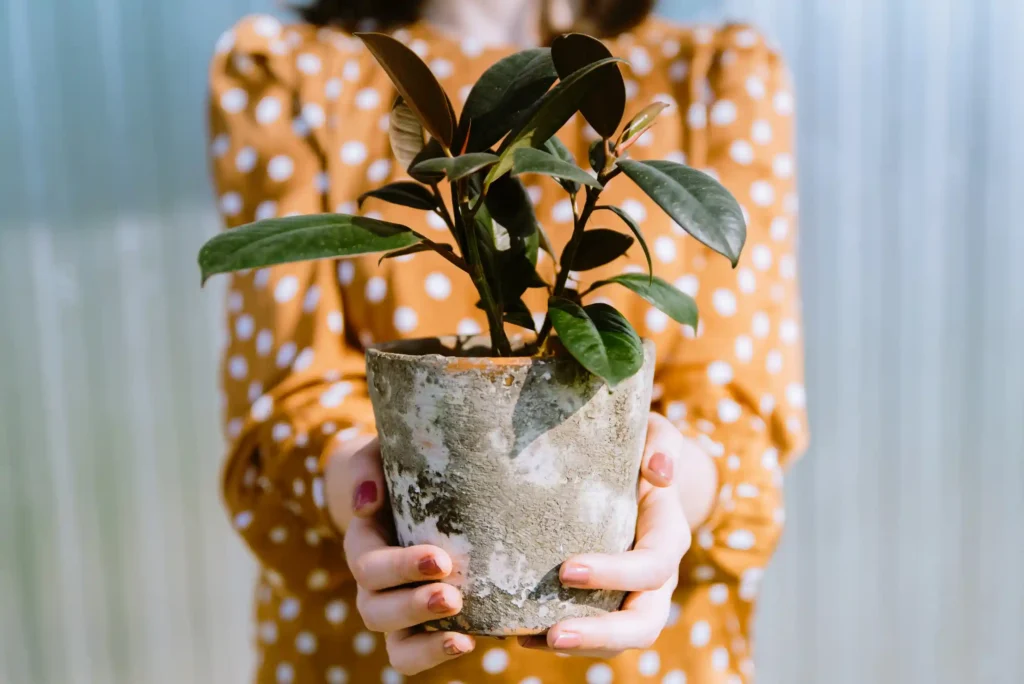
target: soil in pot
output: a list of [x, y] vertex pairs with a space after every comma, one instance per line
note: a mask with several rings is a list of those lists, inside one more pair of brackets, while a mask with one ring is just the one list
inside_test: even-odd
[[502, 636], [540, 634], [562, 619], [597, 615], [620, 609], [624, 593], [563, 588], [558, 577], [560, 565], [573, 554], [591, 552], [614, 553], [628, 550], [634, 542], [639, 468], [645, 442], [654, 371], [654, 345], [645, 341], [645, 363], [640, 372], [611, 389], [568, 356], [551, 358], [487, 358], [486, 339], [450, 338], [396, 342], [371, 349], [367, 355], [367, 373], [399, 541], [404, 546], [432, 543], [451, 554], [455, 569], [447, 581], [461, 589], [465, 602], [461, 613], [431, 627], [480, 635]]

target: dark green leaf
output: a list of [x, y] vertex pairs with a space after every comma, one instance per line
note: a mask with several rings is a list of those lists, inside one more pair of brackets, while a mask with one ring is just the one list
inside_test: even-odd
[[607, 205], [596, 206], [596, 210], [604, 210], [613, 212], [631, 229], [644, 252], [648, 267], [649, 274], [653, 279], [653, 265], [651, 253], [639, 226], [633, 218], [626, 212], [619, 207]]
[[421, 242], [400, 250], [387, 253], [379, 258], [378, 265], [389, 259], [426, 252], [444, 252], [448, 254], [454, 254], [454, 250], [450, 245], [444, 244]]
[[644, 360], [643, 346], [639, 337], [626, 320], [612, 308], [603, 304], [595, 304], [585, 308], [564, 298], [552, 297], [549, 301], [549, 315], [559, 339], [568, 352], [586, 369], [604, 380], [613, 387], [634, 374], [642, 367]]
[[603, 187], [595, 178], [574, 164], [567, 163], [544, 151], [532, 148], [521, 148], [516, 150], [513, 156], [513, 174], [518, 175], [529, 173], [540, 174], [571, 181], [599, 189]]
[[669, 283], [657, 277], [651, 279], [642, 274], [624, 274], [593, 284], [591, 291], [609, 284], [619, 284], [633, 291], [665, 313], [678, 323], [691, 326], [696, 329], [698, 322], [698, 310], [695, 301], [688, 295], [682, 292]]
[[491, 216], [514, 236], [523, 239], [537, 232], [538, 224], [528, 193], [520, 180], [512, 176], [504, 176], [491, 185], [486, 198], [486, 206]]
[[426, 174], [443, 173], [451, 181], [459, 180], [483, 169], [490, 167], [498, 162], [499, 157], [493, 154], [484, 152], [477, 152], [455, 157], [444, 156], [419, 162], [412, 169], [419, 174]]
[[472, 151], [486, 150], [495, 144], [510, 131], [515, 121], [548, 91], [557, 78], [549, 48], [536, 48], [516, 53], [499, 61], [487, 70], [475, 84], [466, 101], [463, 111], [463, 121], [470, 120], [472, 124], [468, 149]]
[[715, 251], [727, 257], [735, 267], [742, 251], [746, 237], [746, 228], [741, 208], [729, 191], [707, 174], [674, 162], [618, 160], [619, 167], [678, 224], [692, 236]]
[[423, 126], [411, 108], [399, 97], [391, 112], [389, 120], [389, 138], [393, 152], [402, 169], [407, 170], [422, 150], [426, 142]]
[[387, 74], [404, 100], [415, 113], [427, 130], [447, 148], [452, 145], [455, 123], [452, 106], [446, 93], [428, 66], [409, 48], [391, 36], [378, 33], [356, 33], [357, 37], [361, 39]]
[[607, 264], [624, 255], [632, 245], [635, 240], [631, 237], [612, 230], [600, 228], [584, 231], [573, 260], [572, 271], [587, 271]]
[[600, 173], [604, 171], [607, 164], [608, 156], [606, 148], [606, 140], [595, 140], [590, 147], [588, 156], [591, 167], [595, 172]]
[[[619, 67], [603, 69], [598, 76], [598, 84], [585, 97], [580, 106], [580, 110], [585, 118], [601, 137], [607, 139], [613, 137], [623, 119], [626, 102], [626, 93], [625, 84]], [[570, 33], [559, 37], [552, 43], [552, 58], [559, 76], [564, 81], [572, 74], [589, 65], [612, 56], [608, 48], [598, 39], [579, 33]]]
[[623, 60], [610, 58], [590, 64], [574, 73], [542, 97], [531, 110], [524, 124], [507, 137], [501, 148], [501, 160], [491, 171], [488, 177], [488, 183], [510, 171], [513, 163], [512, 155], [516, 149], [524, 147], [539, 147], [558, 132], [577, 111], [584, 98], [599, 84], [602, 69], [611, 69], [618, 70], [617, 64]]
[[534, 320], [529, 309], [521, 299], [518, 299], [508, 305], [504, 314], [504, 320], [508, 323], [522, 327], [534, 332], [536, 332]]
[[438, 140], [432, 138], [421, 151], [413, 160], [408, 170], [410, 176], [420, 182], [430, 185], [438, 183], [444, 180], [445, 176], [443, 172], [422, 173], [415, 170], [418, 165], [423, 162], [428, 160], [440, 158], [447, 158]]
[[670, 105], [660, 102], [655, 102], [642, 110], [628, 123], [619, 139], [617, 145], [619, 152], [623, 152], [639, 139], [647, 130], [653, 126], [657, 118]]
[[526, 254], [522, 252], [500, 252], [495, 256], [498, 263], [503, 290], [506, 302], [520, 298], [528, 289], [546, 287], [546, 283], [537, 272], [534, 264], [530, 262]]
[[[547, 151], [565, 163], [572, 165], [577, 165], [575, 157], [571, 151], [565, 146], [557, 136], [553, 136], [545, 142], [544, 147]], [[574, 194], [579, 191], [579, 184], [570, 180], [558, 179], [561, 186], [569, 193]]]
[[215, 274], [300, 261], [392, 251], [416, 244], [422, 239], [405, 226], [364, 217], [335, 214], [323, 214], [270, 219], [226, 231], [209, 240], [200, 251], [199, 260], [203, 281]]
[[417, 183], [408, 181], [402, 181], [389, 184], [363, 194], [359, 199], [359, 205], [361, 208], [366, 199], [375, 198], [389, 203], [421, 210], [434, 210], [437, 206], [437, 201], [429, 189]]

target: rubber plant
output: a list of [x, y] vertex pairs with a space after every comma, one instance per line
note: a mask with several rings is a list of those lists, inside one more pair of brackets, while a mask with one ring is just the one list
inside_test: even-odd
[[[731, 194], [710, 175], [676, 162], [630, 160], [628, 152], [668, 105], [656, 102], [644, 107], [623, 126], [627, 97], [620, 64], [600, 40], [579, 33], [558, 37], [550, 47], [524, 50], [498, 61], [474, 84], [459, 118], [449, 97], [425, 63], [403, 43], [382, 33], [357, 34], [391, 79], [399, 95], [391, 112], [389, 133], [394, 155], [411, 179], [384, 185], [362, 196], [438, 214], [452, 232], [454, 246], [438, 243], [409, 227], [360, 215], [326, 214], [267, 219], [221, 233], [204, 244], [198, 257], [204, 283], [211, 275], [290, 262], [383, 253], [381, 260], [431, 250], [468, 275], [480, 296], [478, 305], [487, 316], [493, 356], [553, 355], [562, 347], [585, 368], [613, 386], [636, 373], [645, 362], [641, 338], [622, 314], [605, 303], [582, 304], [584, 296], [605, 287], [626, 287], [679, 323], [696, 327], [699, 313], [692, 298], [653, 274], [650, 252], [638, 223], [623, 209], [600, 202], [604, 189], [621, 175], [636, 185], [686, 232], [736, 265], [747, 235], [742, 210]], [[520, 175], [539, 174], [554, 177], [571, 199], [575, 218], [571, 239], [557, 255], [535, 215]], [[648, 273], [627, 273], [596, 282], [582, 292], [575, 289], [569, 274], [597, 268], [625, 254], [637, 242], [646, 256]], [[588, 173], [555, 135], [579, 112], [600, 137], [590, 148]], [[548, 291], [548, 312], [539, 331], [522, 298], [530, 288]], [[536, 343], [514, 353], [504, 325], [520, 326], [536, 333]], [[540, 249], [557, 262], [555, 282], [546, 282], [535, 268]], [[629, 232], [590, 227], [598, 211], [615, 216]]]

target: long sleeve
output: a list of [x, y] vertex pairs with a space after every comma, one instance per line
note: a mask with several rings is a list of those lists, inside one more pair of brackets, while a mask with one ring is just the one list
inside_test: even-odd
[[691, 164], [717, 175], [742, 204], [748, 218], [747, 245], [735, 271], [726, 260], [701, 247], [692, 257], [692, 274], [676, 283], [696, 297], [701, 315], [699, 330], [663, 358], [657, 382], [662, 396], [655, 406], [713, 455], [719, 476], [720, 495], [707, 522], [695, 532], [693, 548], [685, 557], [682, 620], [688, 626], [693, 653], [688, 673], [699, 681], [720, 681], [715, 673], [747, 676], [749, 648], [745, 641], [763, 569], [777, 546], [784, 518], [781, 467], [801, 453], [807, 443], [799, 298], [795, 269], [796, 191], [793, 160], [792, 92], [785, 66], [750, 28], [735, 26], [721, 31], [707, 46], [698, 45], [682, 102], [689, 99], [687, 155]]
[[[227, 302], [228, 345], [223, 353], [222, 381], [226, 396], [225, 430], [229, 445], [222, 478], [223, 496], [234, 526], [265, 569], [271, 582], [294, 594], [332, 590], [347, 578], [340, 537], [331, 525], [325, 509], [321, 459], [334, 443], [374, 429], [366, 388], [362, 353], [345, 343], [345, 321], [336, 265], [328, 260], [284, 265], [231, 276]], [[221, 41], [211, 67], [210, 119], [212, 168], [220, 209], [228, 229], [265, 217], [323, 212], [323, 162], [312, 130], [322, 123], [315, 110], [294, 104], [295, 82], [300, 76], [309, 87], [316, 87], [316, 45], [298, 55], [277, 46], [286, 39], [275, 19], [260, 17], [242, 22]]]

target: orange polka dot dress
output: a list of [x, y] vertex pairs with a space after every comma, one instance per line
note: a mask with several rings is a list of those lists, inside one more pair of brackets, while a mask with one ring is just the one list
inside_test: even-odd
[[[339, 443], [375, 429], [364, 376], [364, 348], [377, 340], [478, 332], [487, 326], [469, 280], [436, 255], [422, 254], [378, 263], [377, 257], [292, 264], [233, 275], [227, 297], [229, 340], [223, 359], [227, 456], [221, 485], [233, 525], [261, 564], [255, 607], [258, 682], [352, 684], [699, 684], [748, 682], [752, 676], [750, 629], [762, 572], [778, 540], [783, 520], [782, 471], [806, 444], [800, 313], [797, 292], [795, 246], [796, 212], [792, 129], [793, 97], [787, 71], [759, 34], [746, 27], [685, 29], [653, 19], [608, 44], [630, 63], [628, 116], [657, 99], [672, 106], [632, 150], [635, 158], [675, 159], [714, 174], [737, 196], [748, 217], [748, 242], [738, 269], [687, 236], [624, 177], [610, 184], [604, 196], [640, 222], [652, 249], [657, 273], [696, 297], [703, 317], [699, 329], [681, 327], [628, 291], [601, 290], [659, 350], [654, 410], [662, 412], [715, 456], [721, 489], [714, 511], [694, 537], [666, 629], [654, 647], [603, 662], [522, 650], [513, 641], [480, 639], [474, 653], [416, 677], [403, 677], [389, 667], [382, 636], [368, 632], [359, 620], [340, 538], [326, 514], [320, 458]], [[211, 156], [220, 210], [229, 228], [263, 218], [330, 211], [356, 213], [356, 199], [369, 188], [404, 177], [391, 152], [386, 131], [395, 90], [359, 41], [337, 29], [283, 25], [269, 16], [247, 17], [219, 40], [211, 71]], [[497, 59], [512, 51], [456, 40], [421, 22], [395, 34], [425, 59], [459, 108], [474, 81]], [[574, 209], [552, 179], [525, 177], [528, 191], [557, 249], [570, 235]], [[435, 216], [370, 200], [361, 211], [410, 226], [437, 241], [451, 241], [444, 224]], [[644, 268], [643, 254], [635, 247], [626, 257], [585, 275], [587, 281]], [[594, 133], [576, 119], [559, 136], [582, 160]], [[531, 290], [531, 310], [544, 311], [543, 294]], [[539, 266], [552, 276], [550, 258]]]

